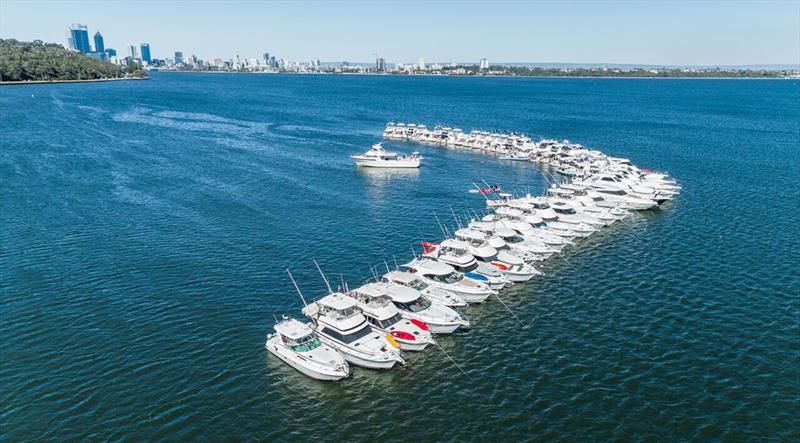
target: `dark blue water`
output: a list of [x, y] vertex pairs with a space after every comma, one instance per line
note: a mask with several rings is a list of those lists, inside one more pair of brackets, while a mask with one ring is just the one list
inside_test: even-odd
[[[798, 168], [800, 164], [800, 81], [442, 78], [157, 74], [152, 81], [1, 88], [0, 102], [0, 440], [293, 439], [370, 440], [705, 440], [800, 439], [800, 246]], [[547, 183], [531, 165], [509, 165], [487, 155], [408, 144], [391, 145], [399, 151], [421, 150], [427, 162], [419, 171], [386, 173], [356, 170], [347, 157], [374, 144], [389, 120], [524, 132], [534, 137], [564, 138], [632, 160], [639, 166], [668, 171], [684, 185], [680, 197], [660, 209], [639, 214], [584, 241], [543, 266], [545, 276], [502, 295], [526, 325], [522, 328], [497, 301], [465, 309], [475, 328], [439, 341], [466, 372], [465, 376], [435, 348], [412, 356], [406, 368], [384, 372], [356, 369], [350, 379], [337, 383], [312, 382], [266, 353], [262, 346], [277, 314], [298, 314], [299, 302], [283, 270], [291, 266], [307, 296], [322, 296], [324, 287], [311, 262], [315, 258], [334, 281], [362, 282], [383, 259], [408, 259], [415, 242], [441, 238], [434, 217], [482, 206], [481, 197], [466, 192], [478, 179], [539, 193]]]

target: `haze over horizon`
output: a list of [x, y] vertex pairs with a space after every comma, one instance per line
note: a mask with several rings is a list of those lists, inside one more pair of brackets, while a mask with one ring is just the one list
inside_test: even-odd
[[370, 62], [376, 53], [391, 63], [408, 63], [424, 57], [429, 62], [474, 62], [485, 57], [492, 63], [646, 65], [677, 66], [733, 66], [800, 65], [800, 0], [727, 2], [715, 1], [683, 2], [628, 2], [610, 1], [586, 2], [439, 2], [431, 4], [422, 2], [199, 2], [116, 2], [82, 1], [66, 2], [2, 0], [0, 4], [0, 37], [27, 41], [40, 40], [65, 44], [65, 27], [73, 22], [87, 25], [91, 35], [100, 30], [108, 46], [123, 53], [127, 44], [150, 43], [154, 57], [165, 58], [178, 51], [204, 58], [256, 57], [266, 52], [288, 60], [306, 60]]

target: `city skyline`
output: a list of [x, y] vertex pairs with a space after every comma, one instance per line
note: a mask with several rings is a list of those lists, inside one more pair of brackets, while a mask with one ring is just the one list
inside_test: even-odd
[[146, 42], [152, 45], [152, 59], [165, 59], [177, 51], [203, 59], [259, 56], [264, 52], [283, 54], [290, 60], [374, 62], [377, 56], [388, 63], [415, 63], [420, 57], [432, 62], [477, 62], [482, 58], [505, 63], [531, 63], [624, 64], [686, 66], [800, 64], [800, 5], [795, 1], [750, 2], [727, 3], [712, 1], [690, 3], [686, 2], [500, 3], [494, 7], [481, 1], [463, 4], [443, 3], [302, 3], [208, 2], [195, 5], [171, 2], [148, 5], [148, 19], [131, 19], [133, 12], [141, 13], [141, 2], [40, 2], [35, 16], [30, 15], [30, 2], [4, 0], [0, 5], [0, 37], [57, 42], [68, 46], [63, 36], [64, 25], [75, 22], [89, 25], [91, 33], [101, 30], [107, 48], [121, 48]]

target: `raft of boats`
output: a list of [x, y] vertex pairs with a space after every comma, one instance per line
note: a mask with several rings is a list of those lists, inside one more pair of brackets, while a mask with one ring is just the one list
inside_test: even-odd
[[671, 200], [682, 188], [667, 175], [639, 169], [626, 159], [616, 158], [566, 142], [558, 143], [547, 140], [535, 142], [524, 136], [473, 131], [469, 133], [439, 126], [430, 131], [423, 125], [390, 123], [383, 134], [387, 138], [488, 150], [507, 156], [512, 160], [542, 163], [566, 171], [569, 183], [553, 184], [542, 196], [502, 194], [495, 186], [479, 189], [487, 204], [483, 215], [475, 213], [452, 233], [442, 226], [443, 240], [436, 242], [422, 242], [420, 254], [407, 263], [386, 269], [385, 275], [374, 274], [372, 281], [352, 290], [346, 284], [335, 291], [328, 284], [328, 294], [308, 304], [295, 283], [304, 304], [302, 312], [311, 322], [285, 318], [276, 324], [266, 343], [267, 350], [302, 373], [319, 380], [337, 380], [349, 376], [353, 366], [385, 370], [405, 363], [404, 352], [421, 352], [430, 345], [438, 346], [434, 336], [471, 328], [471, 323], [457, 309], [470, 304], [483, 303], [508, 286], [525, 282], [543, 274], [535, 266], [584, 238], [623, 219], [632, 211], [647, 210]]

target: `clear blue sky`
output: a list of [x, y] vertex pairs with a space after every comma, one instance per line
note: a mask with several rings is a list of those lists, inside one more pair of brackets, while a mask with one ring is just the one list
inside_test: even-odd
[[150, 42], [154, 57], [163, 58], [178, 50], [204, 58], [241, 56], [254, 57], [266, 51], [291, 60], [370, 61], [377, 52], [389, 62], [412, 62], [423, 56], [429, 61], [473, 62], [485, 57], [492, 62], [537, 62], [622, 63], [680, 65], [800, 64], [800, 0], [772, 1], [664, 1], [486, 2], [482, 1], [402, 2], [301, 2], [214, 1], [178, 2], [133, 1], [102, 2], [94, 1], [34, 1], [0, 0], [0, 37], [65, 43], [65, 25], [75, 22], [88, 25], [91, 34], [100, 29], [108, 46], [121, 50], [129, 43]]

